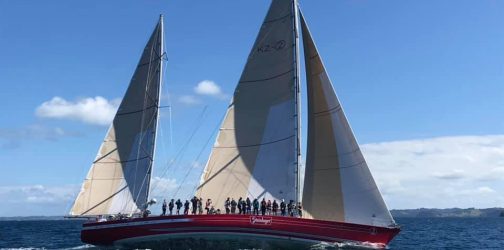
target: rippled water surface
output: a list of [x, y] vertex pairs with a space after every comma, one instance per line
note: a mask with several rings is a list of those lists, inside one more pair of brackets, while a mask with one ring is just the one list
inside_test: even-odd
[[[389, 249], [504, 249], [504, 218], [397, 218], [396, 221], [402, 226], [402, 231], [390, 244]], [[68, 220], [56, 220], [54, 221], [0, 221], [0, 249], [81, 249], [94, 247], [82, 243], [79, 238], [82, 221]], [[357, 247], [347, 244], [336, 246], [323, 245], [314, 247], [314, 249], [334, 249], [338, 248], [349, 249]]]

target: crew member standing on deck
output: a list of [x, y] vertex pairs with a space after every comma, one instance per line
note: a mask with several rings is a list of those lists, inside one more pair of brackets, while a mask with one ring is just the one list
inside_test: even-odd
[[266, 209], [266, 213], [269, 215], [273, 214], [272, 213], [272, 204], [271, 200], [268, 200]]
[[267, 203], [264, 197], [261, 202], [261, 207], [260, 205], [261, 209], [261, 214], [264, 216], [266, 213], [267, 207]]
[[279, 206], [277, 202], [275, 201], [277, 200], [274, 200], [272, 205], [272, 209], [273, 215], [277, 215], [278, 208]]
[[251, 201], [247, 196], [246, 202], [247, 214], [251, 214], [252, 209], [251, 211], [252, 204], [251, 206]]
[[174, 207], [174, 199], [170, 199], [172, 200], [170, 201], [168, 206], [169, 208], [169, 215], [172, 215], [172, 211]]
[[291, 201], [289, 202], [287, 207], [289, 215], [292, 217], [294, 216], [294, 213], [295, 205], [293, 200], [289, 200]]
[[225, 207], [226, 214], [229, 214], [230, 212], [230, 204], [231, 206], [230, 202], [231, 204], [230, 199], [230, 197], [228, 197], [224, 203], [224, 207]]
[[301, 218], [303, 217], [302, 210], [303, 212], [303, 208], [301, 202], [298, 202], [297, 208], [298, 212], [298, 216]]
[[212, 206], [212, 201], [211, 199], [207, 199], [205, 207], [205, 209], [208, 215], [209, 213], [210, 215], [210, 210]]
[[181, 199], [178, 199], [175, 204], [176, 204], [177, 211], [176, 214], [179, 215], [180, 213], [180, 209], [182, 206], [183, 205], [181, 201], [179, 200]]
[[199, 215], [203, 214], [203, 206], [202, 202], [203, 204], [203, 199], [200, 197], [197, 202], [198, 209], [198, 213]]
[[238, 206], [238, 214], [242, 214], [242, 208], [243, 210], [242, 203], [243, 200], [241, 196], [238, 201], [237, 208]]
[[189, 211], [190, 204], [188, 200], [186, 200], [184, 204], [184, 214], [187, 215], [188, 215]]
[[237, 202], [233, 199], [235, 198], [232, 198], [231, 203], [231, 214], [235, 214], [237, 205]]
[[191, 200], [192, 210], [192, 214], [195, 215], [196, 215], [196, 213], [198, 206], [198, 200], [196, 196], [194, 196]]
[[254, 199], [253, 204], [253, 214], [255, 215], [259, 215], [259, 203], [257, 199]]
[[167, 204], [165, 199], [163, 200], [162, 209], [162, 214], [160, 215], [165, 216], [166, 214]]
[[282, 216], [286, 216], [286, 205], [284, 200], [283, 198], [280, 204], [281, 214]]

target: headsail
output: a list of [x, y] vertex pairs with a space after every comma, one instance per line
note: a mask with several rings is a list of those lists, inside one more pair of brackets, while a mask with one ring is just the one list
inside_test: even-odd
[[153, 161], [158, 117], [159, 98], [161, 83], [163, 48], [163, 22], [161, 17], [144, 50], [127, 90], [111, 125], [95, 159], [84, 181], [80, 192], [69, 214], [76, 216], [96, 215], [138, 212], [147, 202]]
[[274, 199], [296, 199], [296, 179], [297, 157], [296, 153], [297, 129], [296, 84], [297, 68], [295, 60], [295, 50], [296, 46], [295, 31], [294, 0], [273, 0], [248, 59], [245, 67], [235, 91], [203, 174], [200, 185], [197, 190], [197, 195], [206, 198], [211, 198], [219, 207], [227, 197], [237, 198], [242, 197]]
[[388, 226], [394, 223], [370, 172], [337, 97], [304, 19], [301, 14], [302, 32], [305, 57], [308, 98], [308, 142], [303, 197], [303, 204], [308, 216], [316, 219], [337, 221], [360, 224], [383, 226]]

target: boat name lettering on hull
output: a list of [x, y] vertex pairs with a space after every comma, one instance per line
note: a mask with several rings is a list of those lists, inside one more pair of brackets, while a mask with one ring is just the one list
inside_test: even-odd
[[271, 225], [272, 223], [272, 219], [271, 217], [257, 216], [253, 216], [251, 217], [250, 218], [250, 223], [254, 225]]

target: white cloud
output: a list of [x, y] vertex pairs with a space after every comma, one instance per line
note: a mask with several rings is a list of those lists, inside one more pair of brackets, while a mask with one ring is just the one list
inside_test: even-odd
[[391, 208], [444, 207], [485, 207], [502, 206], [504, 199], [504, 135], [491, 135], [487, 136], [465, 136], [443, 137], [426, 139], [365, 144], [362, 148], [367, 161], [384, 197]]
[[[441, 208], [454, 207], [496, 207], [504, 205], [504, 135], [491, 135], [487, 136], [459, 136], [365, 144], [361, 146], [365, 156], [375, 179], [390, 208], [408, 208], [431, 207]], [[50, 186], [34, 185], [25, 186], [0, 186], [0, 196], [3, 206], [0, 206], [0, 216], [50, 214], [65, 214], [79, 190], [79, 185]], [[153, 177], [151, 184], [152, 191], [151, 195], [160, 201], [164, 198], [168, 199], [175, 198], [186, 199], [192, 195], [197, 179], [185, 180], [181, 187], [175, 175], [168, 178]], [[199, 169], [203, 166], [197, 162], [189, 162], [188, 166]], [[160, 211], [159, 204], [151, 209], [156, 213]], [[198, 172], [195, 168], [194, 173]]]
[[0, 199], [2, 202], [2, 206], [0, 206], [0, 216], [18, 216], [41, 215], [63, 215], [67, 213], [72, 202], [79, 190], [79, 185], [48, 186], [40, 185], [24, 185], [22, 186], [0, 186]]
[[217, 96], [222, 94], [222, 92], [219, 86], [213, 81], [208, 80], [204, 80], [200, 82], [199, 82], [195, 88], [194, 89], [195, 93], [203, 95], [210, 95]]
[[71, 136], [78, 136], [79, 133], [65, 131], [64, 129], [57, 127], [47, 127], [35, 124], [20, 128], [11, 129], [7, 128], [0, 128], [0, 148], [10, 149], [19, 146], [22, 141], [31, 140], [40, 140], [57, 141], [61, 138]]
[[166, 197], [167, 194], [172, 192], [178, 188], [179, 184], [178, 185], [176, 179], [169, 178], [153, 177], [151, 181], [151, 186], [150, 184], [151, 192], [151, 196], [154, 197]]
[[196, 105], [202, 102], [197, 98], [195, 96], [189, 95], [183, 95], [178, 98], [178, 101], [183, 104], [190, 105]]
[[223, 93], [220, 87], [214, 81], [208, 80], [204, 80], [200, 82], [199, 82], [195, 88], [194, 89], [195, 93], [201, 95], [206, 95], [215, 97], [221, 99], [227, 99], [227, 95]]
[[38, 117], [60, 119], [67, 119], [74, 120], [96, 125], [109, 125], [112, 121], [115, 114], [120, 103], [118, 99], [112, 100], [108, 100], [100, 96], [84, 98], [76, 101], [68, 101], [60, 97], [56, 96], [37, 107], [35, 112]]

